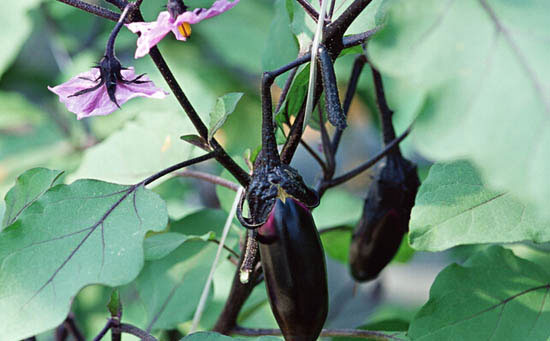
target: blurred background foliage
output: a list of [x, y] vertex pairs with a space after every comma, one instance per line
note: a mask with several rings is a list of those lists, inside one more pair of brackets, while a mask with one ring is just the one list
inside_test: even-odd
[[[115, 24], [54, 1], [22, 0], [1, 2], [0, 9], [4, 30], [1, 38], [4, 48], [0, 57], [0, 196], [4, 196], [18, 175], [27, 169], [39, 166], [65, 170], [67, 183], [83, 176], [128, 184], [175, 162], [191, 157], [196, 151], [179, 139], [179, 135], [195, 133], [173, 96], [162, 101], [135, 98], [111, 115], [77, 120], [47, 88], [61, 83], [93, 66], [102, 57], [107, 37]], [[283, 0], [241, 0], [240, 4], [228, 13], [194, 26], [191, 38], [186, 43], [178, 42], [170, 36], [162, 41], [159, 47], [187, 95], [205, 122], [217, 98], [229, 92], [245, 93], [236, 110], [216, 136], [229, 153], [242, 165], [245, 150], [255, 150], [260, 144], [260, 104], [259, 89], [261, 72], [282, 65], [295, 57], [301, 44], [290, 31], [290, 23]], [[413, 311], [426, 300], [429, 286], [435, 275], [449, 260], [446, 256], [428, 258], [419, 253], [409, 265], [393, 265], [374, 283], [359, 286], [351, 280], [346, 264], [350, 230], [343, 230], [322, 238], [328, 255], [331, 307], [327, 327], [352, 327], [373, 325], [373, 329], [406, 330]], [[173, 178], [154, 188], [167, 202], [172, 226], [197, 214], [215, 214], [209, 224], [197, 219], [197, 229], [206, 232], [222, 227], [224, 218], [218, 208], [227, 210], [233, 198], [232, 192], [190, 179]], [[354, 167], [379, 150], [380, 142], [370, 71], [364, 70], [349, 116], [350, 127], [345, 133], [338, 159], [340, 172]], [[319, 227], [354, 226], [360, 216], [362, 200], [371, 178], [368, 172], [345, 186], [329, 191], [314, 214]], [[112, 288], [92, 286], [83, 290], [75, 300], [73, 312], [88, 338], [94, 335], [104, 324], [108, 314], [105, 308]], [[159, 87], [169, 89], [148, 57], [134, 61], [136, 36], [124, 29], [117, 40], [116, 53], [124, 66], [134, 66], [138, 73], [147, 73]], [[240, 323], [249, 327], [276, 327], [262, 286], [258, 286], [243, 310]], [[212, 299], [202, 323], [203, 328], [211, 327], [224, 303], [235, 267], [227, 260], [218, 268]], [[142, 325], [147, 319], [147, 304], [134, 295], [131, 286], [121, 292], [125, 306], [124, 319]], [[313, 184], [320, 168], [306, 152], [300, 149], [293, 163], [303, 174], [308, 183]], [[355, 55], [350, 54], [337, 59], [336, 70], [343, 97]], [[142, 7], [146, 20], [153, 20], [166, 2], [159, 0], [145, 0]], [[403, 147], [409, 157], [420, 163], [419, 172], [423, 178], [429, 166], [415, 154], [406, 142]], [[316, 149], [319, 145], [319, 133], [309, 127], [304, 138]], [[397, 261], [406, 262], [411, 259], [412, 251], [405, 241]], [[197, 168], [213, 173], [221, 174], [223, 169], [211, 162]], [[185, 2], [189, 7], [208, 7], [213, 1], [191, 0]], [[241, 230], [235, 225], [232, 242], [235, 248]], [[189, 323], [176, 324], [182, 332], [188, 331]], [[208, 270], [210, 261], [205, 261], [201, 274]], [[208, 243], [209, 256], [216, 246]], [[111, 7], [103, 1], [94, 1], [99, 5]], [[410, 283], [412, 272], [417, 283]], [[275, 98], [281, 92], [275, 87]], [[189, 312], [182, 320], [192, 318]]]

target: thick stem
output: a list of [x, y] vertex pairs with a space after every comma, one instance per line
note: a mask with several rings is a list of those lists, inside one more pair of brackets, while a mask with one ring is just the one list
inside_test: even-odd
[[219, 316], [217, 321], [212, 330], [219, 333], [228, 335], [237, 325], [237, 318], [246, 300], [249, 296], [257, 283], [255, 280], [255, 274], [253, 273], [248, 283], [243, 284], [240, 279], [240, 269], [243, 263], [246, 252], [245, 253], [245, 248], [248, 242], [248, 234], [241, 251], [241, 256], [239, 260], [238, 266], [233, 279], [230, 292], [223, 310]]
[[332, 45], [331, 41], [339, 44], [345, 32], [348, 28], [353, 22], [361, 13], [372, 0], [355, 0], [340, 16], [327, 27], [324, 40], [326, 45]]
[[115, 317], [114, 316], [111, 320], [111, 341], [121, 341], [122, 333], [121, 323], [119, 318]]

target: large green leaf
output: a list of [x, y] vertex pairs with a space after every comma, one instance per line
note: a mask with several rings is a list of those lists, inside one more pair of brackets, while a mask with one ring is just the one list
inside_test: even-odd
[[137, 182], [161, 170], [174, 164], [190, 158], [196, 148], [191, 145], [180, 140], [181, 135], [190, 134], [195, 132], [189, 121], [184, 116], [171, 111], [163, 111], [155, 112], [145, 111], [134, 121], [128, 122], [122, 129], [114, 133], [105, 140], [97, 145], [86, 150], [81, 164], [77, 171], [69, 176], [69, 181], [80, 178], [90, 178], [128, 184]]
[[550, 290], [550, 275], [543, 267], [517, 257], [511, 251], [494, 246], [475, 255], [463, 266], [455, 264], [448, 267], [439, 274], [431, 288], [429, 300], [412, 321], [409, 330], [409, 335], [412, 340], [456, 341], [471, 340], [497, 340], [502, 341], [513, 340], [546, 341], [550, 334], [550, 308], [548, 297]]
[[7, 193], [5, 198], [6, 206], [6, 210], [0, 226], [0, 230], [5, 227], [14, 223], [20, 214], [36, 200], [57, 183], [63, 171], [51, 170], [44, 168], [35, 168], [27, 171], [18, 177], [15, 186]]
[[0, 232], [0, 335], [7, 340], [23, 339], [55, 327], [63, 321], [69, 311], [72, 300], [79, 290], [88, 285], [96, 283], [114, 286], [125, 284], [136, 277], [143, 265], [143, 237], [148, 230], [158, 231], [164, 229], [167, 221], [166, 207], [160, 197], [141, 186], [124, 186], [92, 180], [80, 180], [70, 185], [58, 185], [50, 189], [22, 213], [17, 221]]
[[141, 323], [146, 330], [173, 329], [180, 323], [187, 321], [191, 319], [199, 301], [200, 296], [209, 273], [211, 264], [217, 251], [215, 245], [196, 239], [188, 239], [167, 256], [159, 260], [146, 262], [141, 272], [135, 281], [121, 289], [126, 297], [137, 297], [139, 301], [127, 304], [142, 304], [145, 315]]
[[20, 0], [18, 1], [4, 1], [0, 2], [0, 10], [3, 28], [2, 36], [0, 34], [0, 45], [3, 46], [0, 56], [0, 77], [4, 72], [5, 70], [10, 64], [27, 38], [31, 31], [32, 25], [30, 18], [27, 15], [28, 10], [35, 6], [40, 0]]
[[[148, 330], [171, 329], [192, 318], [198, 303], [216, 253], [217, 245], [209, 241], [221, 233], [227, 214], [220, 210], [205, 209], [170, 224], [170, 232], [152, 235], [145, 240], [144, 245], [146, 261], [144, 268], [135, 281], [122, 288], [125, 306], [131, 310], [142, 312], [133, 316], [136, 323]], [[231, 231], [225, 244], [230, 248], [235, 247], [238, 242], [238, 235]], [[221, 259], [226, 256], [225, 251]]]
[[391, 8], [385, 28], [370, 41], [368, 47], [369, 58], [383, 73], [399, 80], [413, 84], [426, 98], [413, 133], [413, 138], [420, 150], [427, 156], [436, 160], [450, 160], [467, 157], [474, 160], [490, 187], [507, 189], [521, 199], [535, 204], [540, 213], [548, 214], [547, 199], [550, 195], [547, 177], [550, 172], [550, 159], [546, 156], [550, 146], [550, 48], [547, 40], [550, 33], [547, 14], [550, 10], [550, 2], [538, 0], [513, 1], [503, 0], [464, 0], [460, 1], [412, 0], [396, 2]]
[[418, 250], [437, 251], [463, 244], [512, 242], [526, 240], [541, 242], [550, 241], [550, 222], [544, 221], [536, 216], [532, 207], [525, 205], [508, 193], [494, 191], [487, 188], [475, 168], [467, 162], [459, 161], [448, 164], [436, 164], [431, 168], [428, 176], [421, 186], [416, 198], [416, 202], [411, 214], [410, 229], [410, 240], [413, 247]]

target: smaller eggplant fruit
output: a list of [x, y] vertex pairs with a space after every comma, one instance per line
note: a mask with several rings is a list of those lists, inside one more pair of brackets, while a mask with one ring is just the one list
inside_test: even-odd
[[399, 248], [403, 237], [408, 231], [410, 215], [418, 188], [420, 184], [414, 164], [402, 157], [400, 153], [390, 153], [386, 159], [386, 163], [381, 170], [370, 187], [364, 204], [362, 217], [352, 237], [349, 256], [352, 276], [359, 282], [371, 280], [377, 277], [384, 267], [393, 259]]
[[260, 253], [267, 291], [272, 311], [286, 341], [315, 341], [319, 335], [326, 319], [328, 311], [328, 294], [325, 259], [321, 242], [314, 221], [308, 208], [297, 200], [287, 197], [284, 202], [278, 198], [265, 224], [258, 229], [258, 240], [260, 244]]

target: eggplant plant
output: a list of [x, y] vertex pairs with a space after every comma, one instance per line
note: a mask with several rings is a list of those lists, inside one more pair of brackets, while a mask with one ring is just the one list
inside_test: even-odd
[[[142, 340], [226, 341], [243, 335], [262, 341], [268, 336], [289, 341], [312, 341], [322, 338], [362, 338], [368, 340], [548, 340], [550, 336], [548, 249], [550, 222], [547, 211], [550, 127], [548, 1], [473, 0], [451, 1], [417, 0], [122, 0], [86, 1], [82, 0], [6, 1], [0, 14], [4, 24], [0, 71], [0, 191], [6, 195], [0, 205], [0, 340], [122, 340], [131, 335]], [[401, 253], [427, 252], [403, 265]], [[411, 271], [406, 280], [396, 280], [401, 266]]]

